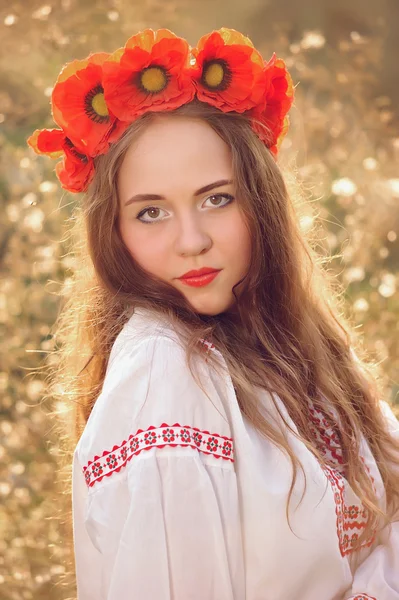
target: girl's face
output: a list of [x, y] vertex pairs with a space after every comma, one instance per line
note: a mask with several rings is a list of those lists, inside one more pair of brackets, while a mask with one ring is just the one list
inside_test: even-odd
[[[120, 207], [119, 225], [122, 238], [130, 253], [144, 270], [176, 287], [188, 300], [197, 313], [214, 316], [229, 309], [236, 302], [231, 288], [248, 272], [250, 261], [250, 236], [243, 219], [236, 196], [229, 148], [205, 121], [189, 118], [175, 118], [166, 115], [155, 119], [128, 150], [118, 173], [118, 192]], [[202, 267], [221, 269], [217, 276], [209, 284], [199, 287], [191, 287], [178, 279], [187, 272]]]

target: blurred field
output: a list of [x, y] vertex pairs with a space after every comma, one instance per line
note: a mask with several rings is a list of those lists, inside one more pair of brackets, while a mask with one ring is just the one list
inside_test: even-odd
[[52, 160], [37, 156], [25, 146], [25, 138], [37, 127], [53, 127], [49, 109], [50, 90], [64, 62], [86, 56], [89, 52], [114, 50], [141, 27], [168, 27], [194, 44], [202, 34], [224, 25], [248, 34], [266, 59], [274, 52], [286, 60], [296, 85], [296, 104], [291, 113], [292, 126], [281, 152], [281, 165], [296, 174], [304, 194], [310, 199], [301, 223], [304, 230], [314, 226], [316, 216], [320, 223], [320, 253], [335, 256], [330, 266], [345, 286], [348, 312], [371, 356], [383, 366], [387, 399], [398, 408], [399, 372], [399, 187], [398, 42], [399, 13], [397, 0], [390, 1], [266, 0], [148, 0], [124, 2], [120, 0], [54, 0], [45, 4], [29, 0], [5, 2], [0, 2], [0, 227], [0, 329], [1, 333], [0, 384], [1, 395], [0, 450], [0, 600], [64, 600], [75, 597], [74, 580], [68, 573], [72, 552], [65, 541], [69, 527], [53, 517], [69, 511], [69, 498], [61, 494], [55, 478], [58, 445], [50, 412], [56, 408], [48, 398], [44, 401], [45, 383], [31, 371], [39, 366], [52, 346], [51, 327], [57, 315], [74, 266], [62, 241], [76, 197], [59, 189]]

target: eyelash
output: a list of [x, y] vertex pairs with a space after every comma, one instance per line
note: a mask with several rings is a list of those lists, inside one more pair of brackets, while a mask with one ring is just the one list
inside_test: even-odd
[[[225, 193], [222, 193], [218, 194], [214, 194], [210, 196], [209, 196], [205, 199], [207, 200], [211, 199], [209, 198], [222, 197], [226, 198], [230, 201], [225, 204], [220, 206], [213, 207], [216, 208], [223, 208], [231, 204], [234, 199], [234, 198], [231, 194]], [[149, 210], [153, 208], [159, 208], [154, 206], [153, 206], [149, 206], [140, 211], [136, 217], [136, 219], [145, 224], [147, 224], [151, 225], [159, 222], [163, 219], [158, 220], [144, 221], [140, 218], [143, 215]]]

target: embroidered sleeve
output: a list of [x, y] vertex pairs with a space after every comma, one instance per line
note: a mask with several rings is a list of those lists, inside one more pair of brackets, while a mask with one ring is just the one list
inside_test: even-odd
[[236, 475], [231, 463], [221, 461], [221, 467], [211, 466], [203, 460], [203, 455], [197, 446], [186, 446], [182, 455], [176, 445], [167, 444], [133, 456], [129, 462], [127, 479], [110, 479], [89, 494], [82, 469], [75, 472], [75, 487], [81, 490], [80, 498], [75, 493], [74, 522], [76, 578], [79, 600], [92, 600], [96, 598], [119, 600], [129, 597], [130, 589], [139, 600], [169, 600], [194, 597], [215, 600], [245, 598], [244, 558]]
[[[397, 514], [390, 525], [380, 532], [378, 538], [378, 544], [367, 558], [357, 569], [354, 575], [352, 588], [349, 592], [350, 596], [345, 596], [345, 600], [399, 600], [399, 514]], [[399, 439], [399, 423], [389, 406], [386, 402], [381, 402], [381, 407], [385, 415], [390, 430], [393, 436]], [[399, 477], [399, 464], [397, 467]]]
[[168, 600], [195, 597], [213, 600], [233, 600], [245, 597], [245, 578], [238, 491], [234, 459], [234, 441], [223, 415], [223, 402], [212, 383], [211, 376], [203, 380], [206, 395], [191, 376], [180, 352], [171, 341], [149, 344], [127, 358], [121, 354], [109, 372], [98, 404], [74, 458], [73, 489], [73, 516], [76, 575], [79, 600], [124, 600], [133, 596], [145, 600]]
[[202, 431], [197, 428], [189, 426], [183, 426], [178, 423], [171, 425], [164, 423], [158, 427], [152, 425], [145, 430], [140, 429], [134, 434], [129, 435], [128, 439], [113, 447], [111, 451], [104, 450], [101, 456], [93, 456], [95, 457], [82, 467], [86, 483], [90, 488], [105, 477], [110, 477], [115, 473], [120, 472], [127, 464], [131, 460], [142, 452], [155, 448], [175, 447], [193, 448], [206, 455], [232, 462], [234, 462], [234, 455], [233, 440], [228, 437], [206, 431]]

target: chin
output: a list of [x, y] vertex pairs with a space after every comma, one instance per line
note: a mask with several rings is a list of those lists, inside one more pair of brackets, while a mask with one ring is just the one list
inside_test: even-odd
[[213, 302], [209, 300], [207, 303], [207, 301], [195, 303], [191, 301], [191, 303], [195, 311], [199, 314], [209, 316], [215, 316], [228, 311], [235, 303], [235, 299], [233, 295], [231, 300], [222, 301], [221, 298], [217, 299]]

